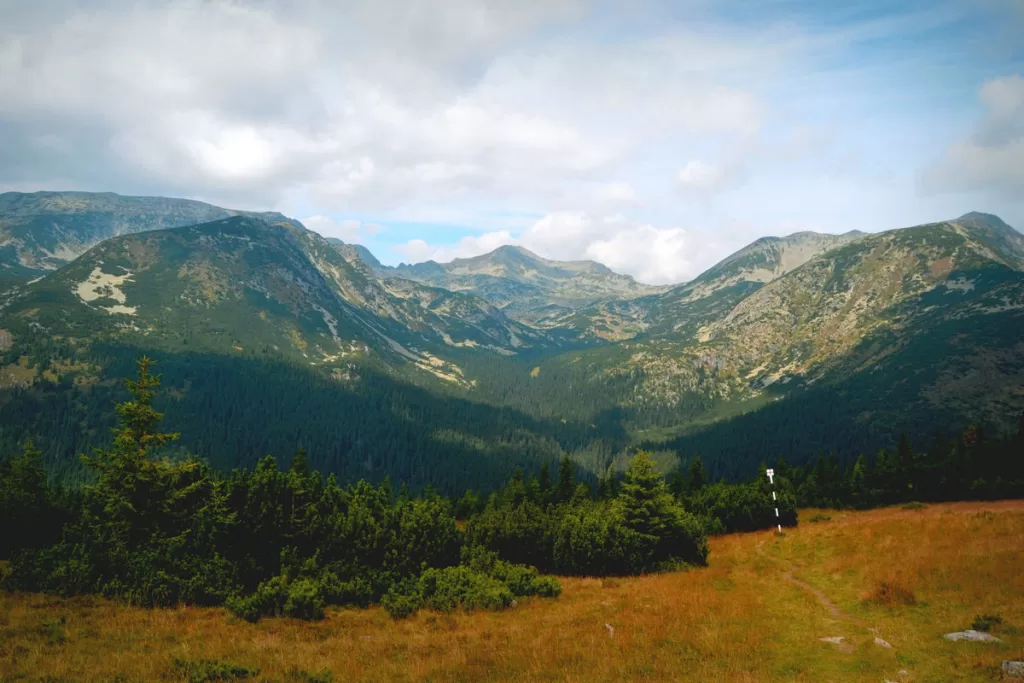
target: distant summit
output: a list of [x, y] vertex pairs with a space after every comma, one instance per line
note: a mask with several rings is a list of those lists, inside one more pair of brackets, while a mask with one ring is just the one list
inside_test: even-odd
[[544, 258], [520, 246], [504, 245], [488, 253], [473, 257], [461, 258], [442, 264], [431, 261], [380, 270], [384, 276], [398, 276], [457, 291], [472, 292], [486, 299], [520, 321], [532, 324], [557, 312], [565, 313], [605, 300], [627, 300], [660, 292], [668, 288], [640, 284], [630, 276], [616, 273], [602, 264], [590, 260], [572, 261], [558, 261]]

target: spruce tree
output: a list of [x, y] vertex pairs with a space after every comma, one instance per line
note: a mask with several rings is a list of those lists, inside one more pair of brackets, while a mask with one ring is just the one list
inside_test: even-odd
[[103, 534], [111, 542], [133, 545], [148, 536], [165, 512], [171, 481], [175, 476], [166, 463], [149, 460], [150, 452], [178, 439], [180, 434], [157, 431], [157, 427], [163, 416], [153, 408], [152, 402], [161, 379], [150, 371], [155, 362], [143, 355], [137, 361], [138, 379], [125, 378], [124, 383], [133, 398], [114, 406], [120, 422], [114, 429], [113, 445], [108, 449], [94, 449], [93, 456], [81, 456], [86, 466], [97, 474], [96, 483], [86, 488], [86, 519], [105, 528]]
[[548, 462], [546, 459], [541, 465], [538, 477], [538, 483], [541, 495], [541, 503], [547, 503], [550, 496], [551, 483], [550, 474], [550, 467]]
[[688, 485], [688, 489], [691, 494], [698, 492], [707, 484], [707, 473], [700, 455], [699, 454], [694, 456], [689, 468]]
[[663, 512], [677, 506], [662, 477], [655, 469], [649, 454], [644, 451], [638, 451], [631, 461], [626, 473], [617, 501], [624, 512], [627, 525], [639, 533], [656, 536], [663, 532], [666, 522]]
[[708, 552], [707, 539], [692, 515], [686, 512], [670, 492], [661, 474], [656, 471], [652, 458], [646, 451], [638, 451], [631, 460], [614, 504], [627, 528], [633, 535], [634, 556], [631, 563], [636, 571], [655, 568], [666, 562], [673, 560], [702, 564], [706, 562]]
[[559, 470], [559, 475], [555, 495], [555, 503], [565, 503], [570, 501], [574, 494], [575, 490], [575, 486], [574, 465], [568, 456], [563, 456], [560, 463]]

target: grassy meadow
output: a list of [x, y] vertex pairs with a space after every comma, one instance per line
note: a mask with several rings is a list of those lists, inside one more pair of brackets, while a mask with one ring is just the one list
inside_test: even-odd
[[[564, 593], [556, 600], [530, 599], [507, 611], [443, 614], [422, 612], [407, 620], [394, 621], [381, 609], [332, 609], [320, 623], [276, 618], [249, 625], [219, 608], [138, 609], [97, 598], [61, 599], [43, 595], [0, 593], [0, 681], [163, 681], [242, 680], [277, 681], [817, 681], [999, 681], [1002, 660], [1024, 658], [1024, 501], [932, 504], [922, 509], [888, 508], [864, 512], [802, 509], [800, 526], [780, 536], [762, 532], [712, 538], [709, 567], [688, 572], [617, 579], [563, 579]], [[999, 616], [990, 629], [1003, 643], [967, 643], [944, 641], [943, 633], [970, 628], [977, 616]], [[844, 637], [838, 645], [820, 640], [827, 637]]]

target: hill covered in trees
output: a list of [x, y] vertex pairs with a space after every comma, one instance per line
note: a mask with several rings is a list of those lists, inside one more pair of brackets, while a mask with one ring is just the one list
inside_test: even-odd
[[[948, 441], [972, 424], [993, 439], [1015, 433], [1024, 404], [1024, 351], [1017, 330], [1024, 326], [1024, 237], [992, 215], [969, 214], [953, 221], [871, 234], [821, 235], [810, 233], [758, 240], [689, 283], [651, 290], [588, 262], [559, 264], [514, 248], [451, 264], [385, 269], [367, 250], [324, 238], [281, 216], [239, 212], [169, 199], [45, 192], [41, 195], [5, 195], [2, 225], [47, 225], [70, 260], [87, 242], [91, 248], [37, 280], [0, 288], [0, 459], [32, 438], [49, 470], [73, 482], [86, 476], [75, 454], [108, 445], [118, 384], [141, 352], [160, 358], [167, 394], [156, 399], [170, 429], [183, 433], [178, 452], [199, 455], [219, 471], [254, 467], [265, 454], [306, 449], [311, 466], [347, 482], [393, 480], [419, 491], [428, 484], [448, 495], [497, 488], [518, 465], [527, 476], [568, 456], [592, 486], [610, 467], [623, 473], [633, 448], [648, 450], [662, 473], [687, 465], [700, 453], [712, 479], [746, 480], [763, 460], [783, 458], [797, 466], [832, 456], [843, 469], [906, 436], [919, 449], [932, 442], [938, 425]], [[200, 215], [212, 222], [173, 227]]]

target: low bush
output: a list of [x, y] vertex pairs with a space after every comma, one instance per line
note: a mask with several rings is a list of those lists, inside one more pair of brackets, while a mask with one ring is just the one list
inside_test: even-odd
[[906, 606], [911, 606], [917, 603], [916, 598], [912, 590], [906, 586], [898, 579], [892, 579], [888, 581], [882, 581], [878, 583], [870, 598], [872, 602], [889, 607], [901, 605]]
[[972, 629], [978, 631], [987, 632], [991, 631], [994, 627], [998, 627], [1002, 625], [1002, 620], [1000, 616], [996, 615], [980, 615], [975, 618], [972, 624]]
[[923, 510], [927, 508], [926, 504], [916, 501], [913, 501], [906, 503], [901, 506], [903, 510]]
[[254, 594], [245, 597], [233, 596], [226, 603], [227, 608], [237, 616], [247, 621], [254, 622], [265, 616], [283, 616], [309, 620], [323, 619], [325, 602], [322, 584], [311, 579], [298, 579], [290, 582], [285, 576], [278, 576], [261, 583]]
[[427, 569], [418, 579], [395, 582], [381, 600], [382, 605], [393, 618], [405, 618], [424, 607], [443, 612], [449, 612], [459, 609], [482, 609], [499, 610], [509, 607], [515, 598], [528, 596], [557, 597], [561, 592], [561, 586], [555, 577], [540, 575], [534, 567], [514, 564], [498, 559], [497, 553], [475, 545], [463, 551], [462, 564], [452, 567]]
[[326, 670], [319, 672], [310, 672], [297, 668], [293, 668], [288, 671], [286, 680], [292, 683], [333, 683], [333, 674], [330, 670]]
[[172, 664], [171, 672], [174, 677], [185, 680], [189, 683], [211, 683], [246, 680], [258, 676], [260, 672], [258, 668], [242, 666], [228, 662], [212, 660], [191, 660], [175, 659]]

